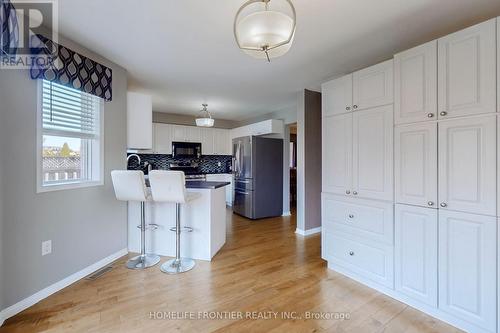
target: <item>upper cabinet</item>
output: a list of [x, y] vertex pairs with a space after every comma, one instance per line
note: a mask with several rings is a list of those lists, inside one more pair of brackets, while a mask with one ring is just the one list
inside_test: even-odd
[[172, 125], [160, 123], [153, 123], [154, 131], [154, 147], [153, 152], [157, 154], [172, 154]]
[[353, 75], [350, 74], [343, 77], [327, 82], [322, 85], [322, 105], [323, 117], [351, 112], [352, 110], [352, 79]]
[[282, 136], [284, 132], [284, 121], [276, 119], [270, 119], [264, 121], [240, 127], [230, 130], [230, 139], [237, 138], [247, 136], [274, 135]]
[[363, 198], [385, 200], [393, 200], [393, 106], [389, 105], [366, 110], [353, 113], [353, 189], [352, 194]]
[[161, 154], [172, 154], [172, 142], [200, 142], [202, 145], [202, 155], [231, 155], [229, 135], [229, 130], [225, 129], [207, 128], [201, 128], [193, 126], [172, 125], [170, 124], [154, 123], [154, 153]]
[[216, 129], [213, 131], [214, 139], [214, 144], [213, 142], [214, 148], [214, 155], [231, 155], [231, 146], [229, 136], [229, 132], [228, 130], [220, 129]]
[[430, 42], [395, 55], [394, 59], [395, 93], [394, 103], [395, 121], [396, 124], [408, 123], [432, 120], [437, 119], [437, 41]]
[[323, 131], [322, 129], [323, 141], [322, 148], [323, 152], [322, 156], [323, 192], [351, 195], [352, 186], [352, 114], [346, 114], [333, 117], [328, 117], [323, 119]]
[[127, 148], [131, 149], [148, 150], [153, 148], [153, 140], [152, 109], [152, 100], [151, 96], [133, 92], [127, 92]]
[[356, 72], [353, 75], [353, 111], [361, 110], [394, 103], [393, 102], [393, 59], [381, 63]]
[[439, 118], [444, 118], [496, 112], [496, 20], [493, 19], [438, 39], [438, 104]]

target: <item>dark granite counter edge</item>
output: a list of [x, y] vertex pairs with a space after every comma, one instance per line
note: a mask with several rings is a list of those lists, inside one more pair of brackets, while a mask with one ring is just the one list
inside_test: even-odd
[[186, 183], [186, 188], [189, 189], [217, 189], [232, 184], [229, 182], [224, 182], [204, 181], [189, 181], [187, 182]]

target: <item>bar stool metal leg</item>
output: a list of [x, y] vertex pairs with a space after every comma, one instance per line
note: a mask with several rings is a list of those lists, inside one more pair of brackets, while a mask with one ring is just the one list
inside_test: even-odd
[[176, 226], [175, 230], [176, 234], [176, 258], [166, 261], [161, 267], [161, 271], [165, 273], [172, 274], [177, 274], [181, 273], [186, 272], [194, 268], [195, 264], [195, 261], [189, 258], [180, 258], [180, 237], [181, 233], [180, 216], [181, 205], [178, 203], [176, 203]]
[[151, 254], [146, 254], [145, 235], [146, 231], [145, 214], [145, 202], [141, 202], [141, 227], [140, 225], [141, 233], [141, 254], [128, 260], [126, 266], [130, 269], [136, 269], [138, 270], [147, 268], [155, 265], [159, 263], [160, 259], [159, 255]]

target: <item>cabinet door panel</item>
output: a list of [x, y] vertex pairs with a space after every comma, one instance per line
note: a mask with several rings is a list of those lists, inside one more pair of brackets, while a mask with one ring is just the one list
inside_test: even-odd
[[172, 125], [172, 141], [177, 142], [183, 142], [187, 141], [186, 128], [185, 126], [177, 125]]
[[323, 175], [323, 191], [326, 192], [346, 195], [346, 191], [351, 191], [352, 183], [352, 114], [347, 114], [331, 117], [327, 117], [323, 119], [323, 143], [322, 147], [323, 153], [323, 165], [322, 169]]
[[172, 126], [167, 124], [155, 123], [154, 126], [154, 152], [160, 154], [172, 154]]
[[361, 110], [374, 107], [393, 103], [393, 60], [391, 60], [378, 64], [362, 70], [358, 71], [353, 74], [353, 107], [354, 111]]
[[229, 134], [228, 130], [222, 129], [215, 129], [214, 136], [214, 150], [215, 154], [220, 155], [231, 155], [230, 148]]
[[389, 105], [368, 110], [361, 111], [353, 113], [353, 182], [354, 194], [360, 197], [371, 199], [388, 200], [393, 200], [393, 106]]
[[437, 116], [437, 41], [432, 41], [396, 55], [394, 59], [395, 75], [395, 101], [394, 105], [395, 109], [395, 124], [434, 120]]
[[352, 73], [343, 77], [327, 82], [322, 85], [322, 101], [323, 117], [347, 113], [352, 111]]
[[418, 124], [398, 126], [395, 129], [395, 180], [396, 202], [398, 203], [415, 205], [432, 208], [437, 208], [437, 172], [437, 123], [422, 123]]
[[214, 131], [213, 129], [209, 129], [205, 128], [207, 129], [201, 129], [201, 133], [202, 153], [204, 155], [213, 155], [214, 153]]
[[496, 212], [496, 116], [484, 116], [464, 119], [456, 119], [439, 123], [439, 202], [443, 205], [442, 209], [446, 209], [495, 216]]
[[395, 289], [408, 296], [432, 306], [437, 307], [438, 289], [438, 217], [437, 210], [406, 205], [398, 205], [395, 206]]
[[488, 330], [495, 331], [496, 325], [496, 218], [492, 217], [440, 210], [439, 217], [439, 308], [453, 315], [468, 321]]
[[[441, 118], [496, 112], [496, 75], [495, 71], [496, 65], [496, 23], [493, 19], [438, 39], [438, 69], [439, 109]], [[447, 113], [441, 116], [443, 112]]]
[[199, 127], [191, 126], [186, 126], [186, 141], [191, 142], [197, 142], [197, 143], [201, 142], [201, 130]]

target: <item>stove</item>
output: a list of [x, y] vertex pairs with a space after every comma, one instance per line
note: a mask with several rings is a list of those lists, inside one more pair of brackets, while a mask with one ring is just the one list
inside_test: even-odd
[[174, 163], [170, 164], [170, 170], [181, 171], [183, 171], [185, 175], [186, 181], [205, 181], [206, 179], [206, 175], [200, 173], [199, 167], [199, 163], [183, 162], [177, 162], [179, 163]]

